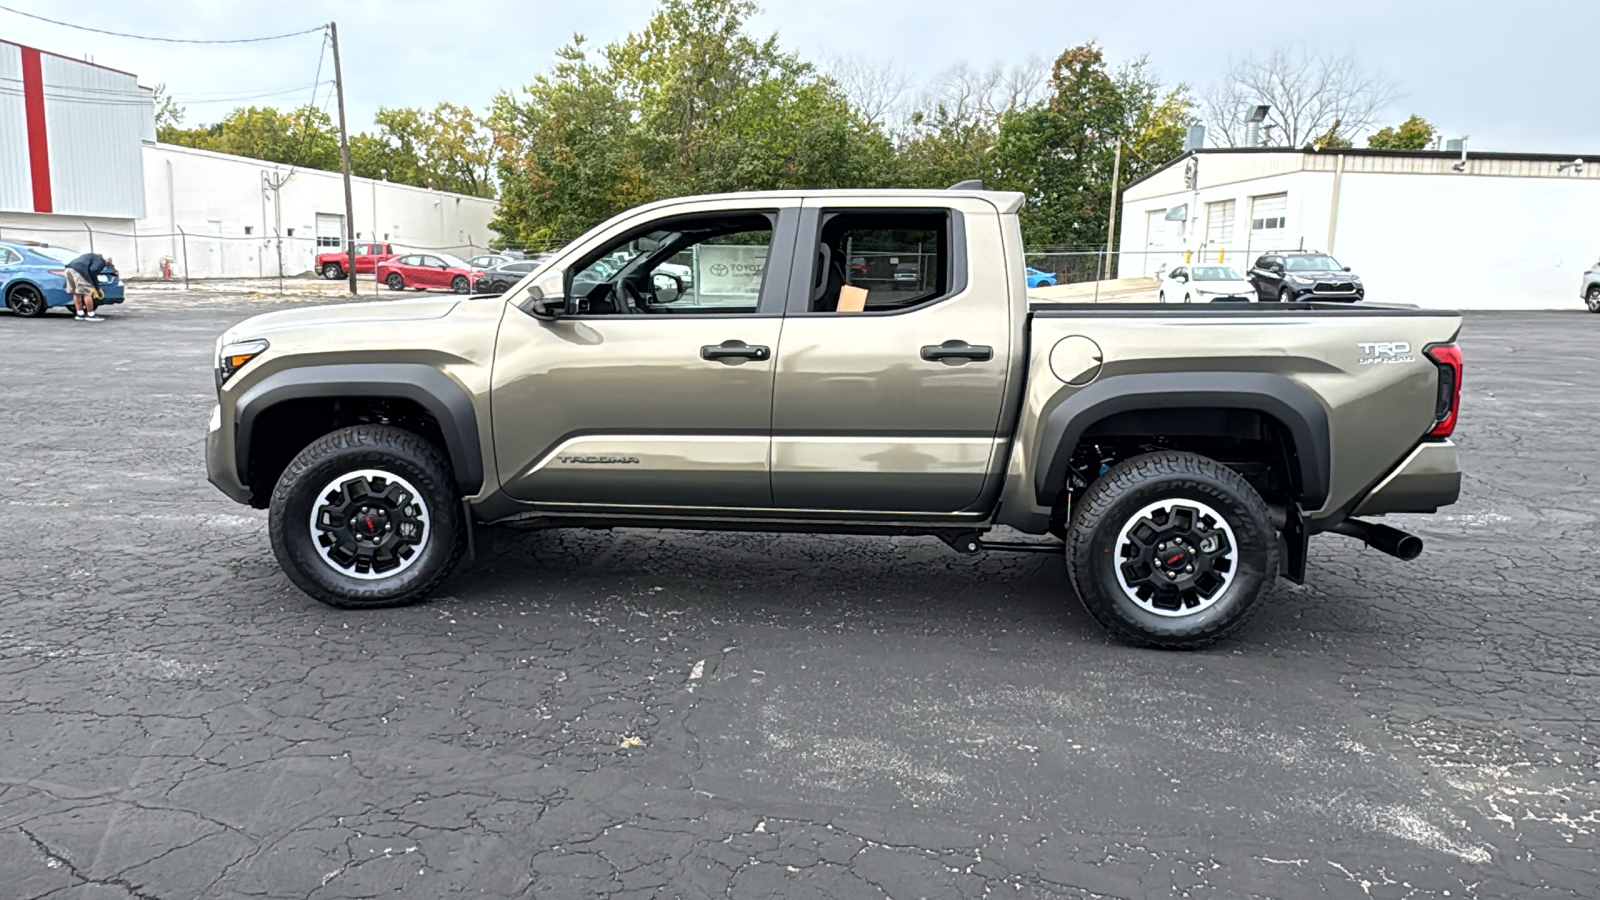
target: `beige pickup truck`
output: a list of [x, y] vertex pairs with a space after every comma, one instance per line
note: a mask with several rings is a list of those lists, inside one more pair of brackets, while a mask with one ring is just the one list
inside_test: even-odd
[[[1453, 443], [1462, 374], [1455, 313], [1364, 304], [1242, 303], [1180, 306], [1031, 304], [1025, 288], [1018, 193], [957, 190], [752, 193], [664, 200], [616, 216], [560, 251], [503, 296], [334, 305], [257, 316], [228, 330], [217, 343], [217, 402], [205, 448], [210, 480], [235, 501], [269, 509], [271, 546], [292, 582], [314, 598], [346, 608], [397, 604], [424, 598], [473, 552], [481, 526], [717, 529], [935, 536], [963, 554], [1001, 548], [1064, 553], [1077, 596], [1104, 627], [1133, 642], [1170, 647], [1203, 646], [1238, 627], [1276, 576], [1304, 578], [1309, 535], [1336, 531], [1406, 560], [1420, 552], [1421, 541], [1366, 517], [1437, 509], [1458, 499], [1460, 475]], [[1042, 538], [1036, 541], [985, 537], [999, 525]]]

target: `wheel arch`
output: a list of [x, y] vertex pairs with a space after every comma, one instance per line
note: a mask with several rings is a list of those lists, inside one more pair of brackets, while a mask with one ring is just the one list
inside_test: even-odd
[[[475, 408], [466, 390], [440, 370], [418, 363], [324, 364], [274, 372], [246, 390], [234, 406], [235, 461], [240, 478], [254, 487], [251, 466], [253, 453], [263, 446], [263, 423], [274, 424], [274, 411], [287, 412], [309, 405], [324, 409], [355, 400], [369, 409], [372, 404], [393, 401], [422, 411], [437, 428], [437, 434], [426, 434], [427, 429], [414, 429], [438, 441], [449, 458], [458, 488], [465, 497], [478, 492], [484, 482], [484, 464]], [[305, 432], [315, 431], [310, 440], [342, 425], [336, 421], [328, 428], [313, 422]], [[270, 481], [274, 482], [283, 469], [273, 460]], [[254, 494], [270, 494], [271, 484], [264, 491], [254, 490]], [[267, 497], [257, 496], [255, 500], [263, 503]]]
[[1329, 496], [1331, 473], [1331, 437], [1326, 409], [1310, 391], [1282, 375], [1256, 372], [1190, 372], [1130, 374], [1104, 378], [1072, 394], [1043, 417], [1034, 459], [1041, 461], [1034, 474], [1036, 499], [1041, 506], [1052, 506], [1068, 474], [1070, 461], [1081, 440], [1096, 425], [1124, 414], [1145, 413], [1243, 410], [1256, 413], [1280, 426], [1287, 442], [1286, 451], [1298, 493], [1295, 499], [1307, 508], [1319, 508]]

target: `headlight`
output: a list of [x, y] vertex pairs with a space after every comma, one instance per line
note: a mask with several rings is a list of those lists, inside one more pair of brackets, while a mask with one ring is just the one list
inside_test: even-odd
[[1307, 285], [1314, 284], [1314, 279], [1297, 275], [1291, 275], [1290, 280], [1296, 284]]
[[268, 349], [269, 343], [264, 338], [230, 343], [223, 346], [219, 350], [217, 366], [217, 379], [219, 386], [252, 360]]

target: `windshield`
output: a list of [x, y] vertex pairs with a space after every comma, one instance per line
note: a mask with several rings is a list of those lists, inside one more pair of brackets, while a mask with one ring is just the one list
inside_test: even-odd
[[31, 247], [32, 252], [49, 259], [65, 263], [71, 261], [81, 255], [75, 251], [60, 247]]
[[1338, 262], [1330, 256], [1320, 255], [1294, 256], [1286, 257], [1286, 270], [1291, 271], [1334, 271], [1342, 268]]
[[469, 263], [455, 256], [441, 253], [442, 254], [434, 254], [449, 267], [464, 268], [470, 268]]
[[1194, 266], [1192, 270], [1194, 281], [1243, 281], [1241, 274], [1230, 266]]

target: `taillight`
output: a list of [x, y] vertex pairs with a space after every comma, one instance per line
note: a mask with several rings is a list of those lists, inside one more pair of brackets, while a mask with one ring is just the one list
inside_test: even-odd
[[1452, 434], [1458, 421], [1463, 364], [1459, 345], [1452, 343], [1427, 347], [1424, 352], [1437, 366], [1439, 374], [1434, 426], [1428, 436], [1447, 437]]

